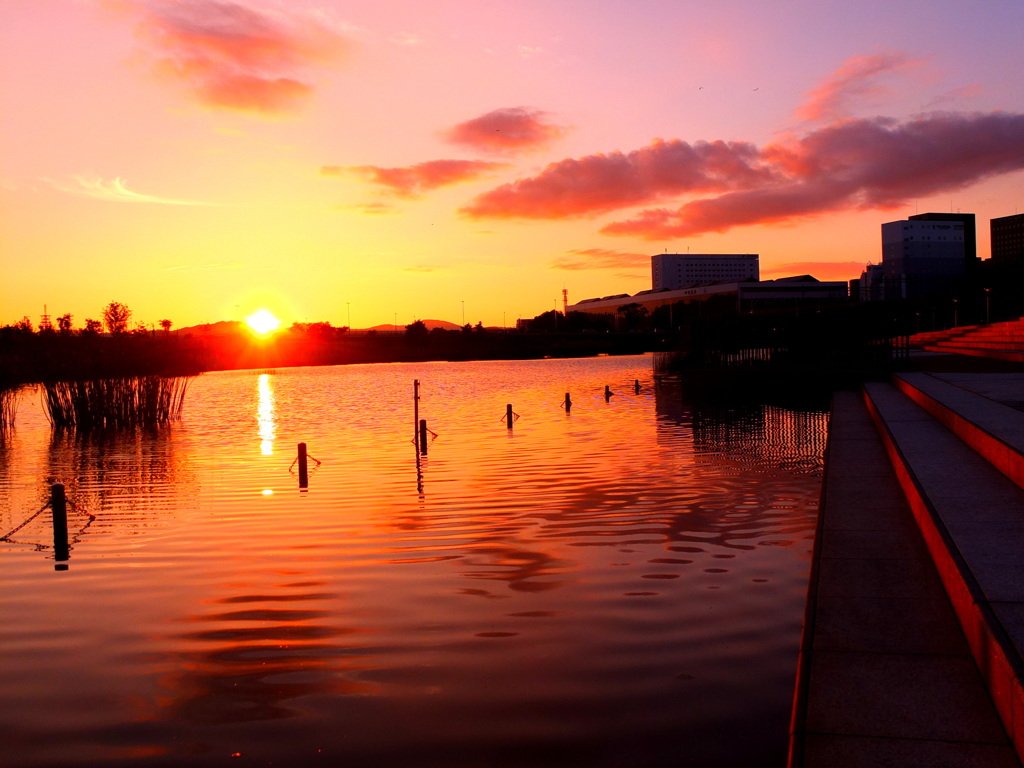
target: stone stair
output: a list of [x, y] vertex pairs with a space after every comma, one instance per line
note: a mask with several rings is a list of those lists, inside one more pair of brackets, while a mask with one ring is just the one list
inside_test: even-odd
[[[1024, 412], [1016, 408], [1024, 398], [1024, 376], [1017, 374], [961, 374], [906, 373], [895, 376], [892, 383], [867, 383], [864, 388], [865, 402], [879, 432], [895, 473], [970, 649], [1004, 727], [1019, 757], [1024, 754], [1024, 513]], [[1011, 336], [1013, 332], [1001, 330], [990, 333]]]
[[929, 351], [953, 353], [963, 355], [1015, 362], [1024, 362], [1024, 318], [1014, 320], [976, 326], [964, 326], [942, 331], [919, 333], [910, 337], [910, 345]]
[[[1019, 535], [1024, 529], [1024, 492], [981, 454], [990, 455], [1008, 473], [1016, 472], [1011, 446], [1017, 444], [1020, 412], [1013, 407], [1024, 390], [1023, 374], [908, 374], [888, 383], [870, 383], [860, 392], [836, 392], [833, 400], [821, 501], [797, 671], [788, 768], [946, 767], [1019, 768], [1022, 722], [1018, 608]], [[997, 542], [990, 552], [986, 536]]]

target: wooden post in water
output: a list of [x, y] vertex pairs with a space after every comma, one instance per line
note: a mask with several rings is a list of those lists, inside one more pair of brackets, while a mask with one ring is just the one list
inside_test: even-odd
[[426, 420], [419, 420], [419, 449], [421, 454], [426, 455], [427, 453], [427, 437], [428, 429]]
[[66, 562], [69, 558], [69, 549], [65, 486], [60, 483], [56, 483], [51, 486], [51, 506], [53, 522], [54, 551], [55, 555], [55, 569], [60, 570], [67, 568], [56, 564]]
[[564, 402], [565, 411], [568, 412], [571, 410], [572, 404], [570, 393], [566, 391]]
[[635, 394], [639, 394], [641, 391], [641, 387], [640, 383], [638, 379], [635, 379], [634, 384], [634, 388]]
[[513, 429], [514, 417], [512, 404], [507, 404], [506, 411], [507, 429]]
[[614, 393], [610, 390], [610, 386], [606, 384], [605, 388], [604, 395], [606, 402], [610, 400], [611, 397]]
[[414, 382], [414, 442], [416, 441], [417, 433], [420, 424], [419, 413], [419, 402], [420, 398], [419, 391], [420, 384], [417, 378]]
[[299, 488], [308, 488], [308, 472], [307, 447], [305, 443], [298, 443], [298, 464]]

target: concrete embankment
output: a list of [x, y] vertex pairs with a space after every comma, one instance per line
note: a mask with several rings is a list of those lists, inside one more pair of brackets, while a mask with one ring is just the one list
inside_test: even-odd
[[1024, 736], [1024, 504], [1024, 374], [911, 374], [898, 375], [891, 383], [868, 383], [862, 392], [837, 393], [834, 404], [793, 712], [789, 766], [841, 768], [848, 766], [1020, 766]]

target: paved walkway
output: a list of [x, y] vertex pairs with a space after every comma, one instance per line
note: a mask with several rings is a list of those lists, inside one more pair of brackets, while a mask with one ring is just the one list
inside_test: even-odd
[[[965, 552], [1003, 577], [1004, 598], [1015, 596], [1020, 558], [1001, 548], [998, 559], [985, 557], [985, 530], [996, 539], [1005, 533], [990, 518], [1020, 515], [1024, 534], [1024, 508], [1011, 510], [1001, 502], [983, 502], [990, 515], [974, 515], [975, 480], [962, 475], [962, 455], [947, 455], [944, 439], [962, 442], [892, 385], [871, 385], [868, 401], [882, 430], [877, 428], [861, 394], [838, 393], [835, 399], [796, 690], [790, 757], [790, 768], [845, 768], [849, 766], [981, 766], [999, 768], [1020, 765], [1004, 723], [1014, 721], [1013, 691], [997, 690], [995, 704], [991, 687], [1007, 683], [991, 670], [992, 645], [1008, 640], [1001, 626], [985, 633], [977, 621], [999, 623], [989, 611], [966, 625], [972, 637], [966, 638], [961, 613], [978, 614], [979, 597], [971, 567], [937, 515], [929, 492], [943, 494], [953, 514], [972, 520], [964, 529]], [[987, 391], [1005, 410], [1022, 392], [1024, 380], [972, 385]], [[986, 476], [980, 480], [1008, 498], [1013, 492]], [[983, 675], [977, 663], [979, 643], [988, 648]], [[951, 570], [964, 571], [969, 584], [966, 590]], [[964, 381], [937, 383], [965, 391]], [[948, 550], [937, 566], [936, 551]]]

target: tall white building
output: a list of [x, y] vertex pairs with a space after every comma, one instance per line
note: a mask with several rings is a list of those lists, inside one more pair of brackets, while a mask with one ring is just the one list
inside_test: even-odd
[[973, 213], [970, 222], [964, 222], [964, 215], [951, 215], [945, 220], [938, 218], [942, 214], [922, 214], [921, 216], [882, 224], [882, 262], [886, 298], [893, 299], [917, 297], [949, 287], [965, 277], [968, 249], [974, 246], [965, 230], [969, 223], [973, 230]]
[[674, 290], [702, 283], [726, 281], [730, 282], [759, 281], [759, 254], [671, 254], [665, 253], [652, 256], [652, 287], [653, 291], [666, 290]]

